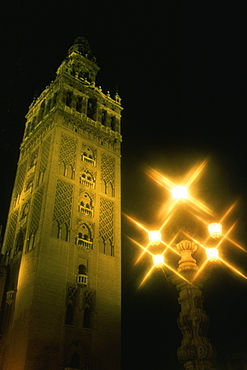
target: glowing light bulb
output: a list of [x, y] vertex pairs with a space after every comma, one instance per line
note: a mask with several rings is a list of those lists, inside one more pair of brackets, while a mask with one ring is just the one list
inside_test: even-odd
[[187, 199], [188, 197], [188, 195], [187, 188], [183, 186], [176, 186], [172, 191], [172, 195], [174, 199], [179, 199], [177, 200], [183, 199]]
[[222, 225], [219, 223], [212, 223], [208, 225], [208, 228], [210, 236], [215, 239], [220, 238], [222, 235]]
[[154, 230], [156, 231], [149, 231], [148, 233], [149, 237], [149, 241], [153, 244], [159, 244], [161, 239], [161, 232], [158, 230]]
[[215, 261], [219, 259], [218, 253], [218, 249], [216, 248], [207, 248], [206, 251], [207, 257], [209, 261]]
[[154, 266], [158, 268], [159, 267], [160, 267], [164, 266], [165, 262], [164, 264], [164, 255], [162, 254], [155, 254], [157, 255], [153, 255], [153, 260]]

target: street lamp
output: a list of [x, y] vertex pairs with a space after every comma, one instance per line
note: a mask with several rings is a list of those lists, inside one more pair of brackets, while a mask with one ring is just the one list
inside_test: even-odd
[[[214, 212], [199, 200], [194, 198], [188, 194], [188, 187], [198, 178], [205, 166], [205, 161], [192, 171], [191, 170], [184, 185], [177, 185], [157, 172], [152, 171], [151, 177], [172, 193], [172, 200], [169, 200], [163, 209], [163, 222], [160, 228], [154, 231], [150, 231], [140, 223], [129, 217], [127, 217], [140, 228], [148, 233], [148, 244], [144, 246], [137, 243], [142, 249], [142, 253], [138, 260], [145, 254], [151, 255], [153, 262], [152, 266], [149, 271], [143, 279], [141, 285], [146, 281], [154, 268], [160, 268], [168, 270], [172, 273], [167, 279], [177, 287], [179, 294], [178, 301], [181, 307], [181, 311], [178, 320], [178, 324], [183, 336], [180, 347], [178, 349], [177, 354], [179, 360], [187, 370], [214, 370], [213, 361], [215, 355], [215, 351], [207, 335], [209, 321], [208, 317], [203, 309], [203, 299], [202, 290], [203, 284], [208, 277], [206, 270], [206, 266], [210, 262], [220, 261], [233, 271], [246, 279], [247, 277], [219, 255], [219, 248], [225, 239], [246, 252], [246, 250], [228, 237], [235, 225], [234, 223], [223, 235], [221, 222], [212, 222], [208, 224], [207, 219], [214, 217]], [[184, 210], [184, 203], [187, 203], [191, 214], [208, 227], [209, 235], [203, 242], [188, 234], [187, 230], [180, 229], [179, 234], [184, 234], [185, 238], [178, 242], [175, 242], [177, 235], [173, 236], [169, 242], [167, 229], [168, 225], [172, 223], [173, 217], [182, 202]], [[176, 254], [179, 258], [177, 268], [175, 268], [167, 261], [166, 256], [168, 252]], [[198, 266], [197, 262], [192, 255], [200, 248], [204, 253], [204, 261]], [[221, 220], [225, 219], [233, 208], [232, 205]], [[161, 234], [165, 234], [164, 239]]]

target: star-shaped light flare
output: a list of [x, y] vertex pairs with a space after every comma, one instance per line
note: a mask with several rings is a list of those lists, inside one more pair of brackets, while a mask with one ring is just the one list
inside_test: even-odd
[[[221, 238], [219, 238], [218, 242], [214, 248], [218, 250], [219, 246], [220, 247], [224, 240], [230, 240], [228, 236], [231, 232], [237, 223], [237, 220], [236, 222], [232, 224], [226, 232], [227, 233], [223, 234]], [[223, 258], [218, 255], [217, 260], [221, 261], [224, 264], [230, 269], [244, 278], [247, 279], [247, 276], [246, 276], [240, 271]], [[210, 260], [209, 258], [205, 258], [207, 259], [205, 260], [197, 271], [193, 278], [193, 282], [200, 275], [207, 265]], [[194, 242], [206, 251], [207, 251], [208, 247], [205, 247], [206, 243], [202, 243], [190, 235], [186, 233], [184, 233], [187, 237], [191, 238]]]
[[[155, 231], [151, 231], [138, 221], [131, 217], [125, 214], [126, 217], [139, 228], [145, 232], [147, 237], [154, 233], [156, 237], [153, 241], [150, 239], [146, 246], [145, 246], [130, 238], [131, 241], [140, 247], [142, 251], [136, 261], [135, 264], [139, 262], [146, 253], [153, 257], [158, 254], [153, 252], [157, 246], [162, 260], [162, 263], [152, 266], [141, 281], [140, 286], [145, 282], [157, 266], [162, 269], [167, 268], [182, 279], [191, 284], [197, 279], [210, 261], [218, 259], [230, 269], [239, 275], [247, 279], [245, 275], [235, 267], [218, 255], [218, 250], [222, 243], [226, 240], [243, 251], [247, 252], [247, 250], [240, 245], [228, 237], [236, 224], [236, 222], [229, 227], [225, 233], [214, 242], [214, 249], [216, 249], [216, 257], [206, 258], [194, 276], [192, 281], [187, 280], [182, 274], [176, 270], [166, 262], [165, 255], [167, 251], [171, 251], [181, 257], [180, 253], [173, 247], [178, 234], [178, 233], [168, 242], [163, 241], [161, 238], [157, 237], [165, 228], [171, 220], [176, 207], [181, 203], [181, 190], [186, 201], [190, 206], [189, 212], [201, 222], [205, 225], [208, 225], [208, 216], [215, 218], [214, 212], [199, 200], [193, 197], [189, 192], [189, 188], [201, 175], [207, 163], [207, 159], [200, 164], [195, 166], [189, 171], [180, 184], [176, 184], [167, 177], [152, 169], [149, 170], [148, 175], [160, 185], [170, 192], [172, 193], [173, 189], [177, 187], [176, 191], [179, 191], [179, 195], [176, 199], [171, 197], [164, 206], [162, 211], [163, 219], [164, 220], [160, 228]], [[205, 239], [203, 243], [193, 237], [183, 230], [179, 230], [182, 232], [204, 250], [209, 249], [205, 247], [209, 242], [210, 235]], [[235, 201], [227, 210], [220, 220], [219, 225], [223, 222], [232, 211], [236, 205]]]
[[[204, 160], [203, 162], [195, 166], [185, 175], [184, 180], [180, 184], [176, 184], [167, 177], [155, 170], [151, 169], [147, 172], [148, 176], [158, 183], [158, 184], [162, 186], [167, 190], [172, 193], [178, 188], [184, 189], [184, 194], [187, 189], [186, 197], [185, 195], [184, 199], [188, 200], [188, 204], [193, 208], [201, 211], [211, 216], [215, 216], [214, 215], [213, 211], [199, 200], [195, 198], [189, 193], [189, 189], [192, 184], [197, 180], [202, 173], [207, 163], [207, 160]], [[172, 212], [177, 203], [181, 201], [182, 197], [180, 196], [177, 198], [171, 198], [168, 204], [164, 205], [162, 212], [165, 218]]]

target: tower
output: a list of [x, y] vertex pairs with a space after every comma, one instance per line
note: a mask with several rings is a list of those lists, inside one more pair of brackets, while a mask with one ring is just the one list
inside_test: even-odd
[[56, 78], [31, 105], [27, 114], [24, 136], [20, 149], [20, 154], [2, 250], [1, 282], [2, 308], [0, 369], [9, 370], [71, 369], [116, 370], [120, 368], [120, 281], [121, 275], [120, 202], [120, 154], [121, 136], [120, 132], [121, 102], [117, 92], [115, 98], [103, 93], [100, 87], [96, 87], [95, 80], [99, 70], [86, 38], [77, 38], [57, 71]]

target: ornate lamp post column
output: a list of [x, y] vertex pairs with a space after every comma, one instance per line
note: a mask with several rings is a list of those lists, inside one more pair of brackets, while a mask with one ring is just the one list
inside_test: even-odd
[[207, 331], [209, 324], [209, 318], [203, 309], [203, 302], [204, 298], [201, 289], [207, 275], [202, 273], [195, 283], [193, 279], [198, 268], [196, 261], [191, 255], [197, 250], [196, 244], [187, 240], [184, 240], [179, 243], [177, 243], [176, 248], [180, 254], [181, 258], [178, 263], [179, 265], [178, 272], [183, 275], [186, 280], [181, 279], [178, 275], [174, 274], [169, 279], [177, 288], [179, 292], [179, 297], [178, 301], [181, 306], [181, 311], [178, 320], [178, 325], [183, 335], [181, 345], [178, 349], [177, 354], [179, 360], [183, 365], [185, 369], [192, 370], [213, 370], [212, 360], [215, 356], [215, 352], [207, 336]]

